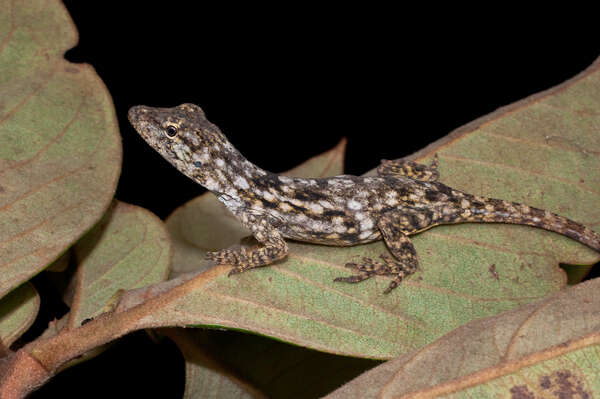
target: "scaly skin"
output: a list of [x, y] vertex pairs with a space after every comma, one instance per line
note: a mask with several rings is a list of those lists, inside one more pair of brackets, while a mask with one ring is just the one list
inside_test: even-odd
[[173, 108], [156, 108], [137, 106], [130, 109], [129, 120], [141, 136], [157, 151], [180, 171], [215, 194], [263, 246], [255, 249], [220, 250], [206, 255], [218, 264], [233, 265], [230, 275], [271, 263], [286, 256], [288, 249], [285, 239], [335, 246], [349, 246], [383, 239], [393, 256], [382, 255], [379, 262], [365, 257], [360, 264], [350, 263], [345, 265], [358, 271], [355, 275], [334, 280], [355, 283], [376, 275], [394, 276], [386, 293], [397, 287], [403, 278], [415, 272], [418, 266], [417, 254], [408, 236], [436, 225], [470, 222], [495, 222], [527, 225], [561, 233], [600, 252], [600, 235], [580, 224], [550, 212], [525, 205], [502, 200], [479, 197], [456, 190], [438, 182], [437, 157], [430, 167], [402, 160], [381, 162], [377, 177], [361, 177], [345, 175], [328, 178], [292, 178], [267, 172], [246, 160], [231, 144], [215, 125], [211, 124], [197, 105], [183, 104]]

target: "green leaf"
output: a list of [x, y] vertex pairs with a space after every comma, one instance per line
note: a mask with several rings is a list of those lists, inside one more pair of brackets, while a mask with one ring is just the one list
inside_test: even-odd
[[73, 289], [69, 322], [71, 328], [79, 326], [84, 319], [95, 317], [107, 309], [119, 291], [139, 288], [166, 280], [169, 273], [171, 254], [170, 240], [163, 222], [150, 212], [142, 208], [121, 202], [115, 201], [101, 221], [74, 246], [74, 252], [78, 265], [77, 271], [71, 284]]
[[600, 382], [598, 378], [600, 359], [600, 320], [597, 316], [600, 311], [600, 279], [594, 279], [560, 292], [546, 299], [494, 317], [471, 322], [418, 351], [400, 357], [370, 370], [331, 394], [327, 398], [389, 398], [393, 397], [430, 398], [448, 397], [457, 398], [520, 397], [534, 398], [557, 397], [597, 397], [600, 393]]
[[34, 287], [29, 283], [25, 283], [0, 300], [0, 347], [6, 349], [29, 328], [34, 321], [37, 315], [40, 303], [40, 299], [38, 294]]
[[30, 278], [58, 257], [98, 220], [110, 203], [116, 186], [121, 164], [121, 146], [117, 123], [111, 99], [104, 85], [89, 65], [69, 63], [61, 57], [64, 52], [76, 44], [77, 33], [63, 5], [56, 1], [31, 0], [24, 2], [0, 0], [0, 129], [0, 245], [0, 297]]
[[[323, 351], [352, 356], [386, 359], [420, 348], [473, 319], [488, 317], [533, 302], [564, 287], [567, 279], [557, 263], [591, 264], [599, 259], [598, 254], [571, 239], [532, 227], [500, 224], [468, 224], [437, 227], [412, 237], [421, 262], [420, 270], [389, 295], [382, 295], [390, 280], [385, 277], [373, 278], [359, 284], [333, 283], [335, 277], [350, 274], [343, 265], [357, 256], [375, 257], [387, 251], [382, 242], [348, 248], [339, 248], [290, 242], [290, 256], [276, 264], [227, 278], [228, 266], [209, 268], [202, 260], [204, 252], [236, 244], [244, 234], [234, 220], [218, 206], [210, 193], [187, 203], [168, 218], [167, 224], [176, 243], [174, 265], [178, 270], [191, 270], [195, 267], [206, 268], [204, 274], [183, 284], [161, 302], [161, 307], [144, 326], [181, 324], [214, 325], [250, 331]], [[586, 72], [559, 87], [512, 105], [465, 127], [429, 147], [413, 158], [423, 163], [436, 152], [440, 155], [441, 180], [467, 192], [522, 202], [553, 211], [589, 225], [598, 231], [600, 198], [597, 188], [600, 181], [600, 157], [589, 155], [600, 153], [600, 137], [596, 131], [600, 118], [600, 76], [598, 62]]]
[[210, 398], [266, 398], [264, 395], [229, 372], [212, 357], [206, 353], [206, 347], [212, 343], [202, 341], [202, 334], [191, 334], [195, 331], [179, 329], [170, 329], [162, 331], [177, 344], [185, 359], [185, 389], [183, 399]]
[[[174, 338], [184, 354], [186, 350], [193, 351], [204, 358], [203, 364], [222, 363], [229, 369], [235, 370], [236, 376], [243, 379], [271, 398], [312, 398], [321, 397], [332, 391], [366, 371], [380, 364], [380, 361], [334, 355], [280, 342], [260, 336], [232, 331], [227, 332], [202, 329], [169, 329], [167, 335], [173, 338], [171, 331], [184, 334], [192, 346], [184, 349], [178, 340]], [[223, 372], [224, 378], [232, 373]]]
[[64, 253], [59, 257], [44, 270], [46, 271], [60, 273], [66, 271], [69, 265], [69, 263], [71, 259], [71, 255], [70, 251], [68, 251]]
[[567, 276], [568, 285], [574, 285], [579, 283], [585, 279], [593, 268], [593, 265], [567, 265], [565, 264], [560, 266], [565, 272]]

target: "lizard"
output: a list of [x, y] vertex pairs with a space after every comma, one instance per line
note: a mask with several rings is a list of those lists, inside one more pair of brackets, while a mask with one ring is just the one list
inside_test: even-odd
[[551, 212], [519, 203], [468, 194], [439, 182], [437, 154], [429, 166], [405, 160], [383, 160], [377, 169], [377, 176], [363, 176], [343, 175], [325, 178], [294, 178], [269, 172], [248, 161], [228, 140], [218, 127], [207, 120], [202, 109], [192, 103], [170, 108], [135, 106], [128, 111], [128, 119], [145, 141], [181, 172], [213, 193], [255, 238], [260, 245], [254, 248], [225, 249], [207, 253], [207, 258], [220, 265], [232, 265], [229, 276], [255, 268], [268, 265], [285, 257], [289, 250], [285, 239], [335, 246], [351, 246], [383, 239], [392, 256], [383, 253], [378, 260], [365, 257], [357, 262], [349, 262], [345, 266], [356, 271], [352, 276], [334, 278], [338, 282], [356, 283], [377, 275], [392, 276], [391, 282], [384, 293], [390, 292], [417, 270], [419, 263], [416, 251], [409, 237], [437, 225], [471, 222], [496, 222], [533, 226], [564, 235], [600, 252], [600, 234], [581, 224]]

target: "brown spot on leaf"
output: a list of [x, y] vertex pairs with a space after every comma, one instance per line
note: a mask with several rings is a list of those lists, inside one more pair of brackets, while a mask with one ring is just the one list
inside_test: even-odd
[[526, 399], [550, 398], [571, 399], [592, 399], [592, 396], [589, 388], [585, 386], [585, 381], [575, 375], [569, 370], [559, 370], [547, 375], [540, 376], [538, 386], [518, 385], [513, 386], [510, 390], [511, 398]]
[[575, 114], [576, 113], [581, 116], [587, 116], [585, 117], [593, 116], [597, 115], [597, 111], [589, 107], [586, 107], [582, 108], [575, 110]]
[[493, 265], [490, 265], [489, 270], [492, 275], [494, 279], [499, 280], [499, 274], [497, 273], [495, 264], [491, 264]]
[[518, 385], [520, 386], [515, 386], [510, 389], [511, 397], [513, 399], [535, 399], [534, 393], [529, 390], [526, 385]]
[[558, 370], [549, 375], [540, 376], [539, 385], [546, 394], [550, 393], [552, 397], [570, 399], [589, 399], [592, 397], [589, 390], [585, 385], [584, 381], [576, 375], [573, 375], [570, 370]]
[[551, 381], [549, 377], [547, 376], [542, 376], [540, 379], [540, 387], [543, 389], [549, 389], [551, 386]]

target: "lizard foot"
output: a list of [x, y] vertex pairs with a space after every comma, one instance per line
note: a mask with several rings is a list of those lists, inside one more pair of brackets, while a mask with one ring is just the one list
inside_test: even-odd
[[230, 277], [234, 275], [239, 274], [247, 270], [247, 268], [237, 267], [233, 267], [229, 272], [227, 276]]
[[349, 262], [344, 266], [346, 267], [357, 270], [358, 274], [345, 277], [339, 277], [334, 279], [335, 282], [357, 283], [367, 279], [375, 275], [393, 275], [394, 277], [387, 289], [383, 292], [386, 294], [390, 292], [399, 285], [403, 278], [415, 272], [415, 268], [405, 265], [399, 262], [387, 255], [380, 255], [381, 262], [367, 257], [363, 257], [360, 263]]

